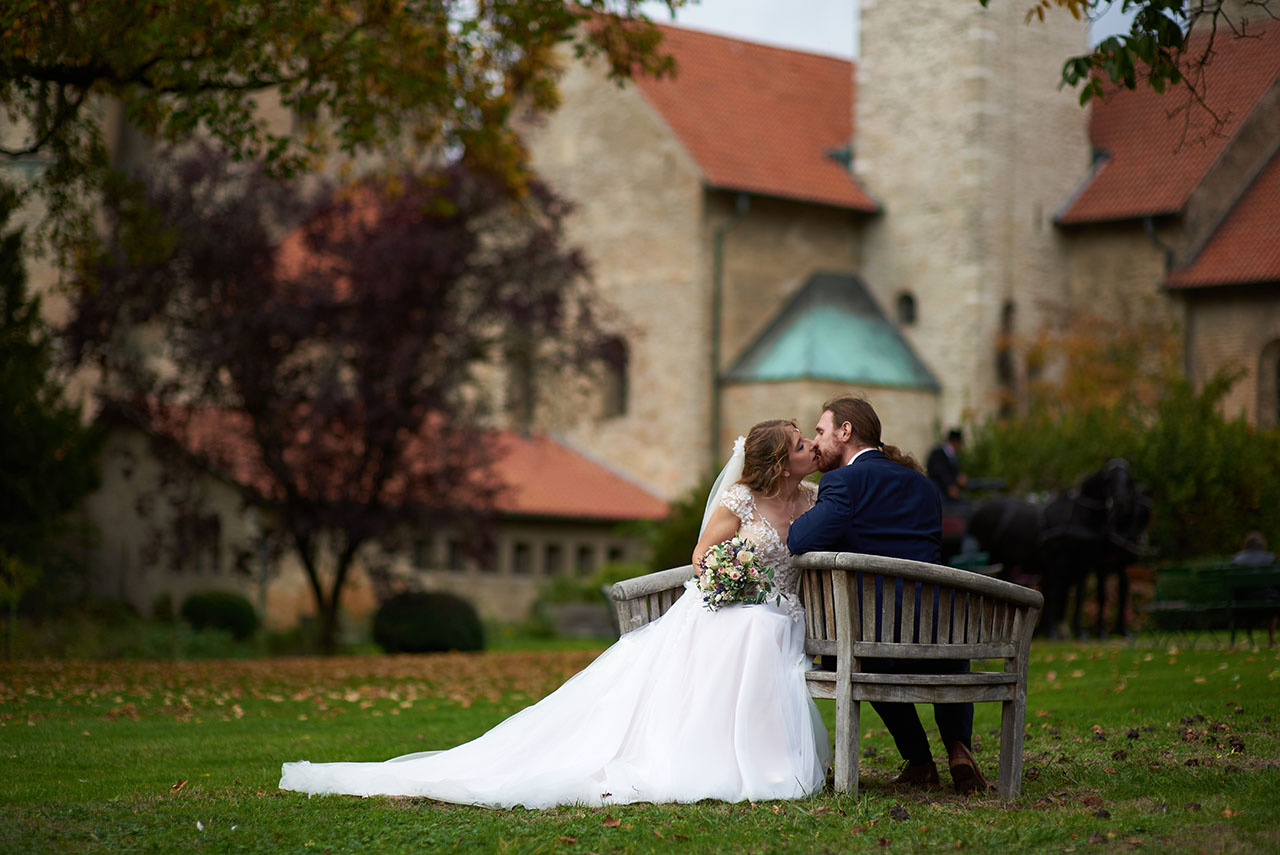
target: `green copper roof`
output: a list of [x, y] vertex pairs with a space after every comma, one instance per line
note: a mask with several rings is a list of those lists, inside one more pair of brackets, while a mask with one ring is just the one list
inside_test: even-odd
[[743, 383], [809, 379], [937, 391], [939, 384], [919, 357], [877, 305], [858, 276], [818, 272], [812, 276], [728, 371], [726, 382]]

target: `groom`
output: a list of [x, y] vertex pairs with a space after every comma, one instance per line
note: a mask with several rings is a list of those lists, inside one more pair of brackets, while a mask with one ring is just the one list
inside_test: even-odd
[[[792, 523], [787, 546], [793, 554], [816, 551], [846, 551], [936, 563], [940, 561], [941, 509], [939, 493], [910, 456], [882, 443], [880, 420], [866, 399], [844, 396], [825, 403], [812, 444], [819, 469], [824, 472], [815, 506]], [[906, 764], [895, 784], [939, 785], [939, 778], [926, 735], [913, 704], [871, 702], [887, 726]], [[973, 704], [958, 704], [934, 704], [934, 716], [948, 754], [949, 769], [957, 792], [968, 794], [987, 787], [971, 753]], [[968, 660], [917, 662], [906, 660], [864, 660], [865, 670], [898, 673], [959, 673], [969, 670]]]

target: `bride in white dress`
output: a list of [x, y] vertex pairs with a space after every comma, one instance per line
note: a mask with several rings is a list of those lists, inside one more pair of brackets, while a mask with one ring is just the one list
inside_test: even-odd
[[734, 605], [708, 612], [694, 580], [663, 617], [625, 636], [557, 690], [476, 739], [448, 750], [415, 753], [380, 762], [284, 763], [279, 787], [300, 792], [416, 796], [479, 806], [544, 808], [560, 804], [598, 805], [638, 802], [691, 802], [709, 798], [730, 801], [800, 798], [822, 790], [831, 755], [826, 731], [805, 686], [803, 613], [796, 595], [798, 580], [785, 545], [790, 522], [814, 504], [817, 489], [801, 480], [816, 469], [811, 446], [793, 422], [779, 420], [760, 423], [736, 443], [734, 455], [711, 492], [694, 562], [711, 546], [738, 533], [754, 542], [762, 565], [774, 567], [776, 591], [761, 605]]

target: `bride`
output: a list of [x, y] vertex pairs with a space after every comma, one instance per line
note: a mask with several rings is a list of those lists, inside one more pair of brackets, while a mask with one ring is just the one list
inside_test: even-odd
[[380, 762], [284, 763], [279, 787], [300, 792], [422, 796], [449, 802], [495, 807], [544, 808], [559, 804], [599, 805], [638, 802], [691, 802], [709, 798], [730, 801], [800, 798], [821, 790], [831, 755], [827, 733], [806, 690], [803, 615], [796, 595], [797, 581], [785, 544], [791, 522], [815, 503], [816, 487], [801, 480], [816, 469], [811, 444], [792, 421], [776, 420], [759, 423], [735, 444], [734, 454], [710, 493], [694, 563], [713, 545], [738, 534], [753, 541], [761, 564], [774, 567], [776, 588], [765, 603], [706, 610], [695, 579], [663, 617], [626, 635], [553, 693], [474, 740], [448, 750], [415, 753]]

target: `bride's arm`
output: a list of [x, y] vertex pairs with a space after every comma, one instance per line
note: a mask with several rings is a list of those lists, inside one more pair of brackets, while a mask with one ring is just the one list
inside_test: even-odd
[[714, 511], [695, 548], [692, 558], [692, 562], [695, 566], [710, 547], [734, 536], [740, 527], [740, 518], [726, 507], [722, 505]]

